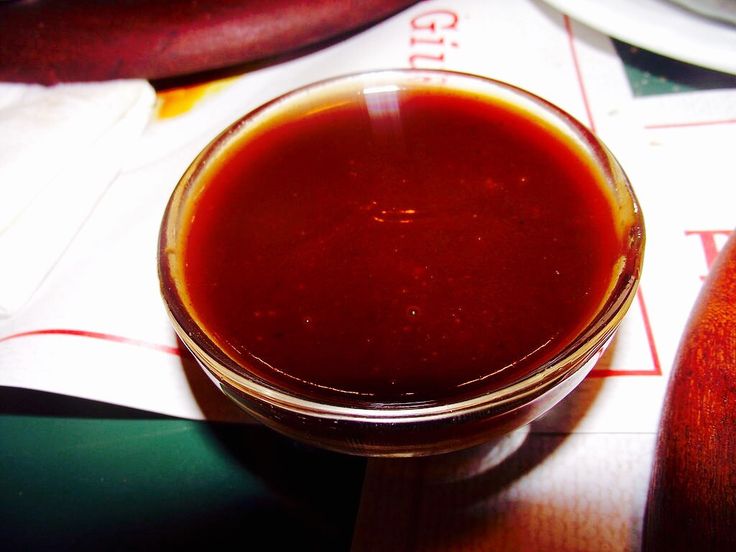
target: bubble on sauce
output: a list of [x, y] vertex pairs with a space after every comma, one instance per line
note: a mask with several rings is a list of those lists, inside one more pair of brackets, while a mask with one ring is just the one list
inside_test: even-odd
[[421, 313], [420, 307], [416, 306], [413, 305], [406, 308], [406, 316], [410, 319], [415, 319], [419, 317]]

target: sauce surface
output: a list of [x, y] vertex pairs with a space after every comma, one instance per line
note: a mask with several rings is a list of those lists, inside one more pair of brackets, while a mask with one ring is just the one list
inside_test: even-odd
[[604, 296], [621, 251], [610, 202], [590, 165], [562, 137], [500, 104], [448, 92], [407, 90], [354, 96], [294, 120], [274, 119], [228, 148], [205, 175], [205, 187], [191, 210], [191, 221], [182, 241], [185, 288], [197, 318], [213, 339], [234, 361], [272, 384], [314, 398], [359, 399], [374, 403], [439, 401], [497, 389], [525, 375], [557, 354], [591, 321]]

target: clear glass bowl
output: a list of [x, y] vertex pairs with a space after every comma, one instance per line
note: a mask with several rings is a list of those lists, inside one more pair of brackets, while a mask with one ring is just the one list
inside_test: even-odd
[[[602, 353], [633, 300], [640, 276], [645, 238], [643, 218], [634, 193], [621, 167], [604, 145], [579, 122], [555, 106], [527, 92], [507, 84], [471, 75], [442, 71], [394, 70], [344, 76], [303, 87], [265, 104], [232, 124], [205, 148], [181, 178], [165, 211], [159, 241], [158, 266], [162, 295], [176, 333], [222, 392], [265, 425], [293, 438], [336, 451], [369, 456], [418, 456], [459, 450], [486, 443], [524, 426], [554, 406], [582, 381]], [[448, 402], [394, 405], [317, 401], [266, 381], [241, 366], [220, 349], [198, 321], [183, 293], [180, 234], [186, 222], [187, 205], [197, 197], [204, 172], [226, 147], [255, 124], [274, 117], [298, 117], [301, 110], [342, 94], [358, 94], [367, 89], [395, 89], [414, 86], [460, 89], [484, 97], [496, 98], [557, 130], [586, 157], [610, 189], [624, 250], [606, 298], [593, 321], [557, 356], [504, 388]]]

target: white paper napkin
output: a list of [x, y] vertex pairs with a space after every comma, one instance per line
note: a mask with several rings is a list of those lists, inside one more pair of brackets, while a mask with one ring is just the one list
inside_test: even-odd
[[28, 300], [66, 248], [120, 168], [148, 122], [155, 103], [155, 92], [146, 80], [131, 80], [101, 83], [69, 84], [47, 87], [0, 82], [0, 267], [0, 317], [9, 317]]

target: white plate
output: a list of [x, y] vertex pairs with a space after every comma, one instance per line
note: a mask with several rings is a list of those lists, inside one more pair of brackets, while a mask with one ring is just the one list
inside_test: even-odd
[[701, 16], [666, 0], [543, 0], [569, 16], [613, 37], [628, 43], [673, 58], [712, 69], [736, 74], [736, 26]]

